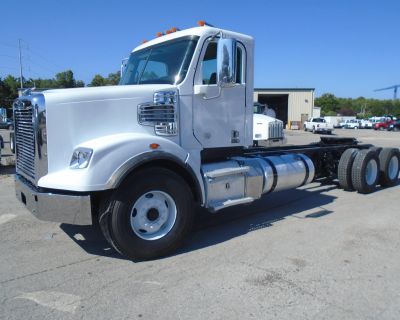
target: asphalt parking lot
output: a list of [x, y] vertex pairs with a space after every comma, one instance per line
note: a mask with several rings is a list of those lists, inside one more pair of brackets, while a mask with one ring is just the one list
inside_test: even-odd
[[[400, 236], [399, 185], [389, 189], [379, 189], [374, 194], [363, 195], [338, 189], [335, 183], [326, 184], [314, 183], [298, 189], [271, 194], [251, 205], [227, 209], [215, 216], [202, 214], [192, 235], [182, 249], [175, 255], [158, 260], [135, 263], [122, 258], [108, 246], [97, 229], [38, 221], [15, 199], [13, 185], [13, 168], [7, 167], [0, 170], [0, 319], [259, 319], [400, 319]], [[334, 134], [342, 136], [355, 136], [360, 141], [388, 147], [400, 147], [400, 133], [337, 129]], [[307, 132], [287, 132], [288, 144], [302, 144], [317, 141], [320, 136]], [[7, 131], [0, 130], [8, 147]]]

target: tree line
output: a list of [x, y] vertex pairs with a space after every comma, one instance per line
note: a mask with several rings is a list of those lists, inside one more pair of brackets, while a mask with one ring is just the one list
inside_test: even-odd
[[[337, 97], [333, 94], [329, 93], [325, 93], [315, 99], [315, 106], [321, 107], [321, 116], [357, 116], [361, 118], [367, 118], [372, 116], [391, 115], [400, 116], [400, 101], [372, 99], [361, 97], [355, 99], [351, 98], [343, 98]], [[57, 73], [54, 78], [49, 79], [35, 78], [23, 79], [24, 87], [29, 88], [35, 87], [43, 89], [84, 87], [85, 83], [81, 80], [76, 80], [71, 70], [67, 70], [62, 72]], [[0, 107], [4, 107], [11, 108], [12, 102], [18, 95], [18, 89], [20, 86], [20, 78], [8, 74], [4, 79], [0, 78]], [[97, 73], [87, 86], [97, 87], [98, 86], [117, 85], [120, 80], [120, 72], [110, 73], [106, 78]]]
[[351, 98], [341, 98], [329, 93], [325, 93], [315, 99], [315, 106], [321, 107], [321, 116], [356, 116], [359, 118], [368, 118], [374, 116], [392, 115], [396, 116], [400, 116], [400, 100], [382, 100], [359, 97], [355, 99]]
[[[62, 72], [57, 73], [54, 78], [49, 79], [37, 78], [36, 79], [30, 78], [27, 79], [23, 78], [23, 84], [24, 88], [34, 88], [32, 87], [43, 89], [70, 88], [84, 87], [85, 83], [81, 80], [76, 80], [72, 70], [67, 70]], [[20, 78], [9, 75], [3, 78], [0, 78], [0, 107], [11, 108], [13, 100], [18, 96], [18, 90], [20, 87]], [[120, 75], [119, 71], [114, 73], [111, 73], [106, 77], [96, 74], [88, 85], [94, 87], [98, 86], [117, 85], [120, 79]]]

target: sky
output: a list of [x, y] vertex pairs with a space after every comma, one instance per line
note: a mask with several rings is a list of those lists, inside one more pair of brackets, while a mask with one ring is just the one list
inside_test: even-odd
[[1, 0], [0, 41], [0, 77], [10, 74], [19, 76], [18, 39], [22, 39], [23, 75], [28, 78], [53, 78], [56, 72], [71, 69], [76, 79], [89, 83], [95, 74], [107, 75], [118, 70], [122, 59], [128, 56], [131, 50], [145, 39], [152, 39], [158, 31], [164, 31], [172, 27], [184, 29], [196, 26], [197, 21], [204, 20], [217, 27], [251, 35], [255, 40], [255, 87], [276, 88], [315, 88], [317, 96], [328, 92], [340, 97], [365, 97], [383, 99], [392, 99], [393, 91], [374, 92], [374, 89], [400, 84], [400, 0], [286, 0], [242, 1], [232, 0], [172, 1], [72, 0], [65, 1], [55, 0], [49, 1]]

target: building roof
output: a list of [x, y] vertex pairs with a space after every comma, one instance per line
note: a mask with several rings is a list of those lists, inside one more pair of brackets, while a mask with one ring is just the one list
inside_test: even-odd
[[315, 88], [254, 88], [254, 91], [315, 91]]

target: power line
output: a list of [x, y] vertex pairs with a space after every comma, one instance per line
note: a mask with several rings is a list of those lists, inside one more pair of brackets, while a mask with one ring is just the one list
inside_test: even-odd
[[39, 58], [43, 61], [51, 64], [58, 69], [63, 69], [63, 67], [62, 67], [53, 61], [45, 57], [40, 53], [37, 51], [32, 49], [30, 45], [24, 40], [22, 40], [26, 43], [26, 47], [25, 50], [30, 53], [31, 53]]

